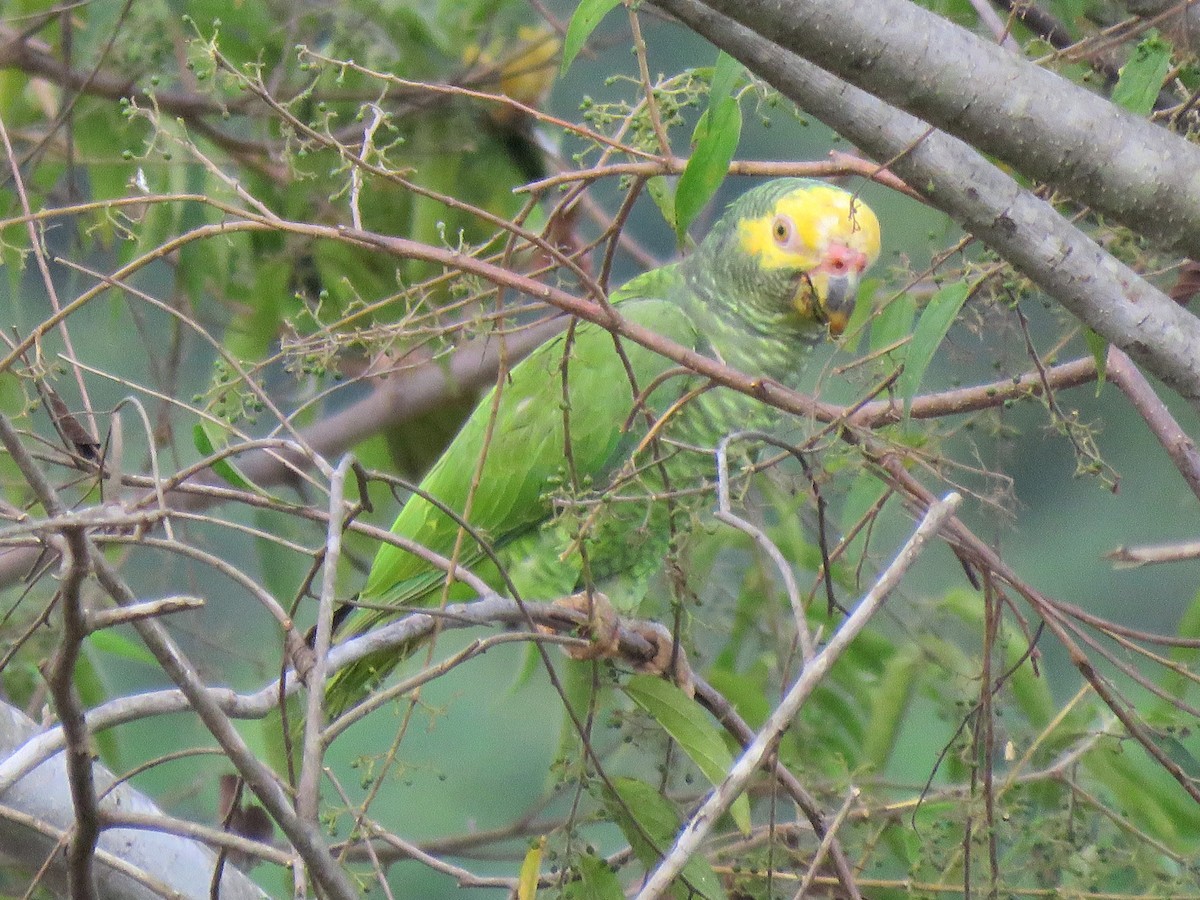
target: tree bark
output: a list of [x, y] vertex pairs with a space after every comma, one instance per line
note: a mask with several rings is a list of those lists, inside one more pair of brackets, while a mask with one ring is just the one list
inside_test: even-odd
[[[105, 862], [104, 853], [111, 854], [187, 898], [207, 899], [217, 855], [204, 844], [185, 838], [151, 830], [112, 828], [101, 833], [95, 867], [100, 897], [113, 900], [155, 900], [162, 895]], [[31, 818], [52, 833], [64, 833], [73, 827], [74, 813], [64, 756], [61, 752], [35, 768], [0, 796], [0, 805]], [[64, 845], [59, 846], [56, 837], [16, 820], [14, 816], [0, 813], [0, 857], [34, 873], [51, 857], [43, 883], [61, 896], [67, 896], [67, 859]], [[116, 777], [98, 764], [94, 769], [96, 790], [105, 798], [99, 803], [101, 810], [163, 815], [153, 802], [125, 782], [114, 787]], [[0, 702], [0, 760], [5, 759], [41, 730], [36, 723], [9, 705]], [[221, 882], [221, 900], [262, 900], [267, 896], [244, 874], [231, 865], [225, 865]]]
[[889, 167], [936, 206], [990, 246], [1065, 307], [1200, 409], [1200, 362], [1194, 350], [1200, 345], [1200, 321], [1101, 248], [1043, 201], [985, 159], [977, 150], [837, 77], [713, 9], [726, 0], [657, 0], [657, 4], [748, 66], [804, 110], [830, 126], [877, 160], [890, 162]]
[[1003, 161], [1028, 177], [1054, 185], [1081, 202], [1167, 247], [1200, 259], [1200, 148], [1175, 134], [1127, 112], [1098, 95], [906, 0], [876, 0], [848, 3], [843, 0], [706, 0], [706, 6], [846, 81]]

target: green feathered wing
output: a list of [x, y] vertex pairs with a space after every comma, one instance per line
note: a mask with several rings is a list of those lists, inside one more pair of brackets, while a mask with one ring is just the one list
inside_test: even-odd
[[[538, 529], [553, 516], [551, 492], [569, 479], [565, 437], [568, 433], [575, 480], [598, 484], [621, 463], [630, 442], [621, 429], [634, 410], [635, 391], [644, 392], [674, 363], [628, 340], [617, 344], [611, 333], [596, 325], [579, 321], [575, 327], [544, 343], [513, 369], [496, 399], [496, 388], [485, 395], [450, 445], [420, 483], [420, 492], [434, 497], [464, 517], [495, 550], [514, 546], [539, 555], [547, 566], [558, 565], [557, 554], [537, 549]], [[389, 609], [360, 609], [351, 614], [342, 628], [343, 637], [358, 634], [396, 615], [400, 607], [437, 603], [446, 575], [419, 556], [387, 544], [377, 554], [359, 600]], [[697, 344], [696, 326], [676, 297], [683, 287], [675, 264], [637, 276], [613, 296], [623, 317], [687, 347]], [[456, 521], [417, 493], [407, 501], [390, 530], [449, 558], [459, 540], [458, 564], [471, 568], [486, 556], [473, 536], [463, 533]], [[329, 687], [330, 707], [335, 710], [355, 701], [368, 684], [386, 674], [404, 655], [372, 657], [342, 671]], [[685, 379], [669, 379], [653, 391], [646, 406], [661, 412], [683, 392]], [[569, 562], [562, 562], [562, 583], [569, 590], [575, 578]]]
[[[641, 599], [648, 574], [661, 565], [672, 533], [670, 515], [694, 511], [713, 472], [712, 446], [727, 432], [772, 427], [774, 414], [754, 398], [730, 390], [686, 392], [703, 379], [663, 376], [674, 363], [632, 342], [619, 342], [600, 326], [581, 323], [538, 348], [482, 401], [399, 514], [391, 531], [447, 557], [473, 569], [484, 558], [483, 544], [505, 552], [504, 564], [523, 596], [545, 601], [595, 582], [625, 612]], [[761, 377], [794, 386], [807, 348], [830, 332], [844, 328], [854, 304], [860, 276], [879, 254], [879, 226], [874, 214], [846, 190], [804, 179], [784, 178], [762, 184], [736, 199], [689, 258], [634, 279], [613, 297], [623, 316], [665, 337]], [[382, 608], [355, 610], [343, 634], [359, 634], [409, 606], [438, 602], [446, 576], [421, 558], [390, 545], [379, 550], [360, 600]], [[331, 710], [356, 701], [370, 681], [387, 673], [405, 653], [397, 652], [366, 660], [340, 673], [331, 686]], [[631, 455], [648, 426], [638, 405], [653, 418], [666, 415], [661, 464], [652, 452]], [[465, 518], [478, 539], [419, 494], [427, 494]], [[627, 462], [633, 463], [630, 477], [611, 482]]]

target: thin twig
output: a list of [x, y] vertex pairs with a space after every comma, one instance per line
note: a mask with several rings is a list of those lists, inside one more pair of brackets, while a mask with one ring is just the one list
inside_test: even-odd
[[[254, 754], [220, 707], [194, 667], [157, 619], [136, 619], [132, 624], [165, 673], [175, 682], [198, 715], [267, 810], [287, 835], [314, 875], [315, 879], [330, 896], [342, 900], [356, 900], [358, 895], [346, 875], [334, 861], [319, 829], [299, 819], [272, 771]], [[50, 515], [61, 515], [64, 507], [36, 461], [29, 454], [6, 416], [0, 415], [0, 439], [22, 476]], [[88, 540], [87, 556], [101, 586], [121, 607], [135, 604], [140, 601], [101, 552], [94, 550]]]
[[1200, 500], [1200, 455], [1193, 440], [1181, 427], [1149, 382], [1125, 352], [1111, 344], [1108, 351], [1106, 373], [1124, 394], [1165, 450], [1193, 494]]
[[[369, 104], [371, 115], [370, 120], [364, 130], [359, 160], [365, 163], [369, 154], [373, 148], [373, 142], [375, 133], [384, 120], [384, 113], [377, 104]], [[351, 220], [354, 227], [361, 229], [363, 225], [359, 201], [363, 180], [362, 169], [355, 165], [351, 170], [350, 204]]]
[[[723, 727], [745, 748], [753, 742], [755, 734], [727, 699], [699, 676], [693, 676], [696, 698], [705, 705]], [[808, 820], [815, 834], [823, 841], [828, 833], [828, 825], [816, 800], [793, 773], [779, 761], [776, 754], [771, 760], [770, 771], [792, 798]], [[856, 881], [855, 871], [835, 835], [829, 845], [829, 852], [842, 889], [851, 900], [862, 900]]]
[[853, 805], [858, 799], [861, 793], [860, 789], [852, 786], [848, 792], [845, 800], [829, 824], [827, 832], [823, 837], [810, 863], [803, 879], [795, 895], [794, 900], [802, 900], [811, 886], [825, 857], [830, 851], [836, 839], [836, 833], [847, 817]]
[[1200, 540], [1172, 544], [1146, 545], [1128, 547], [1120, 546], [1105, 554], [1105, 558], [1112, 560], [1116, 568], [1133, 568], [1149, 565], [1193, 560], [1200, 557]]
[[[60, 313], [63, 308], [48, 265], [46, 252], [35, 225], [31, 220], [27, 226], [31, 248], [48, 297], [55, 312]], [[64, 319], [57, 326], [63, 342], [66, 357], [71, 363], [93, 441], [98, 433], [93, 409], [82, 373], [74, 364], [78, 357]], [[15, 155], [3, 119], [0, 117], [0, 138], [10, 163], [14, 186], [24, 214], [29, 217], [32, 211]]]
[[752, 743], [735, 763], [728, 775], [690, 819], [671, 849], [637, 895], [639, 900], [656, 900], [663, 895], [687, 862], [697, 851], [714, 824], [744, 790], [750, 778], [777, 743], [811, 693], [822, 681], [834, 663], [873, 616], [896, 585], [961, 502], [961, 496], [952, 492], [941, 501], [933, 503], [908, 541], [822, 651], [803, 671]]
[[647, 47], [642, 35], [637, 10], [634, 5], [628, 5], [627, 10], [642, 89], [646, 100], [646, 109], [662, 155], [668, 158], [672, 155], [667, 131], [663, 124], [657, 102], [654, 97], [654, 90], [650, 80], [647, 57]]
[[313, 651], [315, 660], [307, 675], [308, 698], [303, 732], [302, 763], [297, 792], [296, 808], [299, 815], [314, 825], [318, 824], [319, 802], [319, 783], [322, 761], [326, 745], [321, 738], [324, 715], [324, 702], [328, 672], [328, 654], [332, 639], [333, 617], [336, 605], [337, 571], [341, 556], [343, 528], [345, 480], [355, 458], [347, 453], [339, 463], [330, 482], [329, 513]]
[[97, 611], [89, 614], [87, 618], [87, 626], [89, 633], [107, 628], [130, 623], [135, 619], [157, 617], [178, 612], [198, 610], [204, 606], [203, 599], [192, 596], [174, 596], [152, 601], [148, 601], [121, 608]]
[[731, 442], [762, 436], [760, 432], [735, 432], [721, 439], [717, 449], [717, 476], [718, 508], [713, 517], [748, 535], [763, 552], [771, 559], [780, 575], [793, 613], [803, 663], [806, 667], [811, 663], [816, 652], [812, 636], [808, 626], [807, 615], [792, 566], [779, 548], [762, 529], [732, 512], [730, 497], [728, 457], [728, 447]]

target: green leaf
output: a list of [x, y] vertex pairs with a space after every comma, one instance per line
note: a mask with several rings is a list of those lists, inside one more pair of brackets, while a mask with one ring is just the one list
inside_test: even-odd
[[[258, 493], [263, 493], [261, 489], [248, 480], [227, 458], [222, 458], [213, 462], [211, 467], [214, 472], [233, 487]], [[202, 456], [212, 456], [217, 450], [203, 422], [197, 422], [193, 429], [193, 439], [195, 447]]]
[[[847, 533], [866, 515], [885, 493], [888, 487], [883, 481], [865, 469], [854, 480], [843, 502], [840, 520], [842, 531]], [[865, 528], [858, 532], [853, 541], [847, 548], [843, 555], [844, 559], [853, 559], [861, 552], [871, 529]]]
[[731, 99], [737, 80], [742, 74], [743, 68], [737, 59], [720, 50], [711, 76], [710, 87], [710, 106], [714, 99], [719, 100]]
[[[96, 657], [108, 637], [116, 635], [118, 641], [125, 641], [127, 645], [114, 655], [126, 660], [133, 659], [143, 663], [149, 656], [149, 664], [155, 664], [154, 658], [140, 646], [132, 646], [132, 642], [110, 629], [91, 634], [85, 642], [76, 664], [73, 679], [85, 707], [95, 707], [109, 697], [102, 669], [110, 668]], [[104, 762], [114, 769], [123, 769], [123, 745], [119, 739], [121, 729], [104, 729], [91, 735]], [[141, 650], [144, 656], [136, 656], [136, 650]]]
[[157, 665], [155, 657], [141, 644], [111, 628], [107, 628], [91, 633], [87, 638], [88, 643], [98, 651], [121, 659], [143, 663], [150, 665]]
[[532, 844], [526, 854], [519, 873], [517, 892], [517, 900], [536, 900], [541, 861], [546, 844], [546, 837], [542, 836]]
[[606, 14], [619, 4], [622, 0], [582, 0], [569, 22], [563, 43], [560, 75], [566, 72], [592, 33]]
[[257, 259], [253, 268], [253, 284], [250, 294], [254, 299], [244, 304], [231, 321], [225, 335], [225, 347], [233, 357], [244, 360], [260, 359], [268, 353], [273, 342], [278, 340], [283, 321], [288, 315], [298, 319], [299, 304], [289, 286], [293, 274], [289, 260], [279, 257]]
[[873, 353], [898, 342], [910, 335], [916, 309], [914, 298], [908, 294], [902, 294], [889, 302], [879, 310], [871, 327], [869, 347]]
[[1158, 736], [1158, 744], [1165, 753], [1184, 773], [1190, 780], [1194, 781], [1200, 778], [1200, 762], [1184, 743], [1171, 734], [1163, 734]]
[[858, 762], [869, 766], [876, 772], [883, 771], [895, 745], [907, 712], [917, 677], [926, 658], [920, 646], [910, 644], [899, 650], [888, 659], [883, 672], [870, 696], [870, 711]]
[[[1173, 698], [1184, 699], [1192, 685], [1185, 671], [1174, 669], [1164, 669], [1159, 681], [1162, 688]], [[1177, 628], [1177, 634], [1183, 638], [1191, 638], [1200, 637], [1200, 593], [1198, 593], [1181, 616]], [[1193, 668], [1200, 652], [1191, 647], [1178, 647], [1171, 650], [1171, 659], [1185, 670]], [[1172, 708], [1171, 701], [1162, 697], [1155, 706], [1155, 712], [1171, 714]]]
[[[679, 819], [675, 807], [655, 789], [642, 781], [627, 777], [611, 778], [612, 792], [606, 792], [605, 801], [611, 817], [621, 830], [634, 853], [646, 868], [653, 868], [673, 844], [679, 825]], [[684, 867], [680, 877], [687, 884], [679, 886], [676, 895], [680, 897], [703, 897], [709, 900], [725, 900], [726, 895], [716, 875], [704, 857], [695, 854]]]
[[708, 108], [698, 122], [693, 137], [694, 149], [678, 184], [675, 199], [675, 227], [678, 238], [682, 242], [688, 228], [697, 215], [711, 199], [725, 178], [740, 140], [742, 117], [739, 102], [731, 93], [742, 68], [738, 62], [722, 51], [719, 55], [712, 77]]
[[756, 731], [760, 729], [770, 715], [771, 705], [766, 695], [767, 686], [766, 667], [759, 663], [744, 672], [737, 672], [721, 667], [714, 667], [708, 673], [708, 680], [711, 686], [729, 701], [736, 711], [749, 726]]
[[897, 383], [897, 391], [904, 401], [906, 417], [926, 370], [970, 293], [973, 286], [965, 282], [956, 282], [937, 291], [922, 313], [914, 331], [908, 350], [904, 370]]
[[867, 279], [860, 283], [853, 310], [841, 337], [842, 349], [850, 354], [856, 352], [864, 333], [864, 328], [874, 309], [874, 302], [878, 284], [878, 279]]
[[1152, 34], [1138, 44], [1129, 60], [1120, 70], [1118, 81], [1112, 92], [1112, 102], [1139, 116], [1146, 116], [1151, 112], [1171, 66], [1172, 46], [1156, 33]]
[[1056, 710], [1055, 703], [1044, 673], [1035, 672], [1034, 666], [1025, 658], [1018, 667], [1017, 661], [1024, 655], [1025, 646], [1015, 641], [1007, 652], [1006, 665], [1011, 672], [1008, 682], [1008, 688], [1013, 697], [1015, 706], [1032, 726], [1039, 728], [1045, 727], [1053, 717]]
[[1095, 361], [1097, 369], [1097, 381], [1096, 393], [1098, 397], [1106, 378], [1108, 341], [1092, 329], [1085, 326], [1083, 333], [1085, 341]]
[[[624, 687], [626, 694], [663, 727], [714, 786], [723, 781], [733, 764], [733, 759], [717, 728], [700, 705], [677, 687], [661, 678], [648, 675], [639, 675], [632, 678]], [[750, 834], [750, 809], [748, 797], [743, 793], [734, 802], [730, 810], [731, 817], [743, 834]]]

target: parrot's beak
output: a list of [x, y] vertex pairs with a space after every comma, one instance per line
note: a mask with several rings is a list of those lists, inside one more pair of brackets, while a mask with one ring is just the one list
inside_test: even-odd
[[821, 316], [828, 325], [830, 333], [835, 336], [841, 336], [853, 311], [856, 300], [859, 280], [856, 274], [830, 275], [826, 277], [824, 286], [817, 284], [818, 306]]

